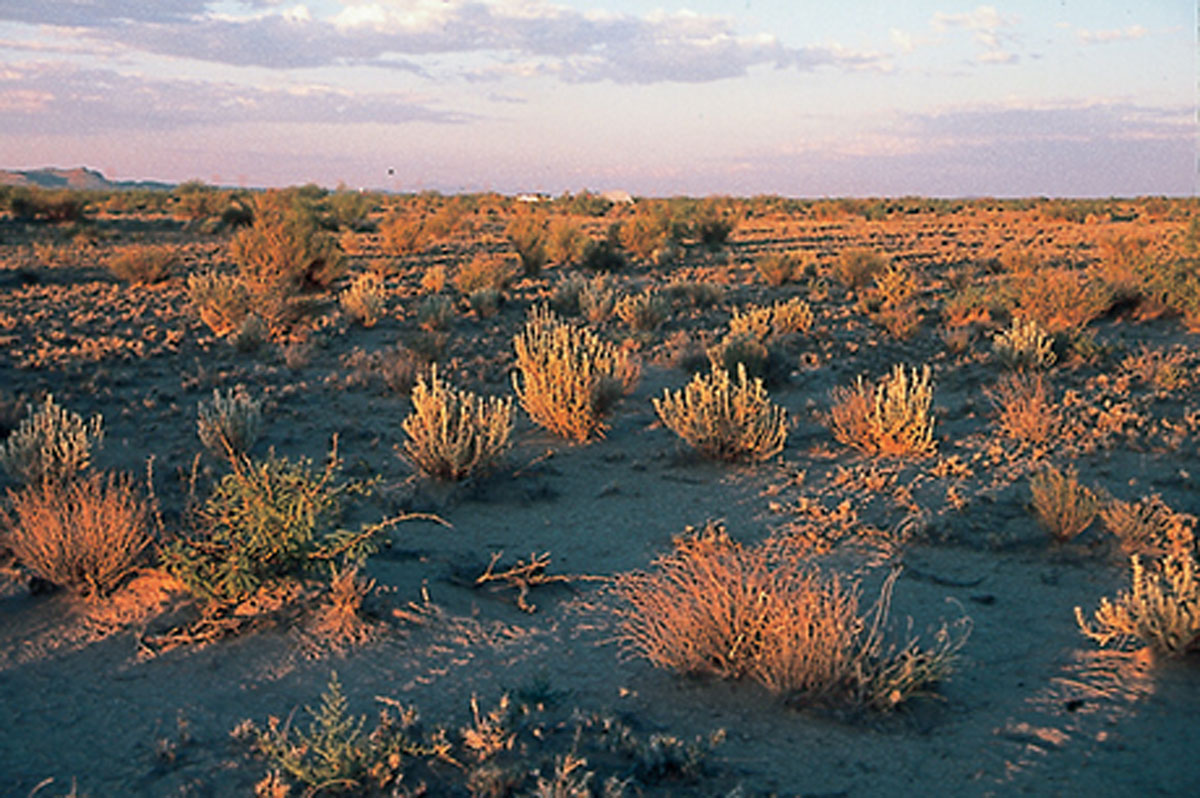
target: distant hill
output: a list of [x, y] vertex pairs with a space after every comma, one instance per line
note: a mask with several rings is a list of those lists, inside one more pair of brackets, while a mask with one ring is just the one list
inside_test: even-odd
[[66, 188], [88, 190], [147, 189], [158, 190], [170, 190], [174, 184], [156, 181], [110, 181], [100, 172], [83, 166], [70, 169], [52, 168], [43, 168], [27, 170], [0, 170], [0, 185], [35, 187], [54, 189]]

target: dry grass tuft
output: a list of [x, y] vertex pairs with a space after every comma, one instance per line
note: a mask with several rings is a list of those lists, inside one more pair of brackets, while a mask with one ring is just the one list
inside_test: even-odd
[[1033, 510], [1038, 520], [1057, 542], [1069, 541], [1085, 530], [1095, 518], [1099, 504], [1094, 494], [1087, 488], [1079, 483], [1077, 471], [1070, 469], [1064, 473], [1051, 465], [1047, 465], [1030, 478], [1030, 486]]
[[997, 412], [996, 424], [1007, 438], [1036, 445], [1047, 444], [1057, 428], [1059, 419], [1057, 406], [1049, 397], [1045, 379], [1041, 373], [1016, 372], [1004, 374], [993, 389], [984, 392]]
[[612, 589], [619, 602], [620, 639], [626, 651], [646, 658], [654, 665], [684, 673], [710, 674], [729, 679], [750, 678], [777, 693], [803, 698], [842, 697], [876, 709], [890, 709], [947, 675], [966, 636], [940, 635], [934, 649], [922, 650], [911, 640], [898, 649], [882, 644], [895, 574], [884, 582], [879, 601], [864, 615], [859, 616], [859, 585], [823, 571], [814, 564], [767, 545], [749, 547], [731, 539], [722, 527], [710, 523], [705, 529], [676, 539], [674, 552], [656, 559], [654, 571], [619, 574]]
[[532, 310], [524, 328], [514, 339], [518, 374], [514, 374], [513, 383], [522, 406], [535, 422], [554, 433], [578, 442], [584, 442], [603, 433], [606, 426], [603, 418], [619, 396], [631, 390], [638, 377], [638, 368], [626, 355], [588, 330], [567, 325], [544, 306]]
[[309, 630], [317, 638], [337, 650], [367, 643], [372, 638], [372, 626], [363, 618], [363, 602], [375, 587], [376, 581], [361, 575], [359, 566], [351, 566], [333, 572], [325, 602], [317, 608]]
[[96, 473], [64, 483], [52, 481], [31, 484], [18, 492], [10, 492], [11, 514], [0, 508], [0, 519], [8, 529], [5, 542], [22, 565], [42, 579], [85, 595], [102, 596], [109, 594], [134, 568], [140, 556], [150, 542], [151, 503], [139, 495], [128, 476], [117, 477]]
[[834, 403], [828, 418], [828, 424], [836, 439], [841, 443], [852, 446], [869, 455], [926, 456], [936, 449], [932, 436], [934, 420], [931, 413], [932, 393], [930, 368], [926, 365], [919, 373], [915, 368], [907, 371], [900, 365], [896, 365], [889, 376], [872, 385], [859, 376], [853, 388], [835, 388], [832, 397]]
[[1002, 365], [1011, 369], [1046, 369], [1055, 362], [1056, 356], [1052, 350], [1052, 340], [1039, 323], [1035, 320], [1014, 318], [1009, 329], [996, 334], [993, 340], [993, 348]]
[[1124, 554], [1131, 555], [1159, 556], [1165, 552], [1171, 529], [1179, 522], [1187, 522], [1188, 518], [1172, 510], [1159, 495], [1155, 494], [1135, 502], [1127, 502], [1111, 498], [1104, 502], [1099, 511], [1102, 522], [1107, 530], [1115, 536]]
[[1200, 648], [1200, 584], [1195, 577], [1198, 569], [1192, 529], [1177, 520], [1170, 529], [1167, 553], [1161, 558], [1145, 562], [1136, 554], [1131, 557], [1131, 586], [1129, 591], [1120, 593], [1114, 601], [1103, 597], [1089, 624], [1080, 607], [1074, 609], [1082, 633], [1102, 646], [1127, 644], [1135, 640], [1142, 641], [1157, 653], [1172, 657], [1184, 655]]
[[513, 424], [514, 409], [511, 398], [483, 398], [471, 392], [457, 389], [440, 379], [434, 365], [428, 380], [418, 375], [412, 394], [413, 410], [402, 424], [406, 436], [405, 451], [410, 460], [424, 473], [443, 480], [460, 480], [472, 474], [487, 470], [499, 460], [508, 446]]
[[771, 402], [760, 379], [748, 379], [745, 367], [738, 363], [736, 383], [727, 370], [717, 369], [708, 375], [697, 375], [683, 390], [676, 392], [664, 391], [663, 397], [653, 399], [652, 404], [665, 425], [706, 456], [722, 460], [760, 462], [777, 455], [783, 448], [787, 433], [787, 416], [783, 410]]

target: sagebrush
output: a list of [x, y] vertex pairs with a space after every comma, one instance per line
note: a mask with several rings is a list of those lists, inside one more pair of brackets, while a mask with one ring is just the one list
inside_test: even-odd
[[409, 459], [423, 472], [439, 479], [458, 480], [494, 467], [508, 447], [514, 419], [512, 398], [481, 397], [469, 391], [457, 389], [440, 379], [435, 365], [428, 378], [418, 376], [412, 392], [412, 411], [401, 425], [407, 437], [404, 448]]

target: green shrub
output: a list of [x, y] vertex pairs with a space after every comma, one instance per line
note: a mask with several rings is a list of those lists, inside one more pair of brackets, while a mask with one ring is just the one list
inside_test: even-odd
[[336, 452], [321, 473], [314, 472], [307, 458], [294, 462], [273, 455], [261, 460], [233, 458], [233, 471], [221, 479], [203, 505], [195, 510], [196, 532], [176, 539], [162, 548], [162, 565], [210, 607], [240, 602], [265, 586], [318, 571], [339, 560], [361, 562], [375, 547], [374, 538], [383, 525], [352, 532], [335, 528], [342, 511], [342, 496], [351, 491], [364, 492], [363, 484], [341, 482]]

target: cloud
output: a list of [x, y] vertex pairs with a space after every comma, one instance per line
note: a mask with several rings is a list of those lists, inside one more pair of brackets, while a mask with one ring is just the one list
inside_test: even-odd
[[352, 93], [319, 85], [267, 88], [188, 80], [160, 80], [99, 69], [86, 69], [64, 64], [28, 63], [7, 66], [0, 74], [0, 107], [6, 114], [6, 134], [51, 133], [88, 133], [127, 129], [167, 130], [199, 125], [306, 122], [401, 124], [411, 122], [455, 123], [468, 120], [465, 115], [440, 109], [400, 95], [383, 93]]
[[1013, 30], [1019, 22], [1019, 18], [1011, 15], [1003, 15], [992, 6], [982, 5], [971, 12], [963, 13], [934, 12], [930, 24], [936, 31], [943, 32], [953, 28], [965, 29], [973, 32], [973, 39], [984, 51], [977, 56], [978, 62], [987, 64], [1014, 63], [1019, 57], [1005, 47], [1017, 41], [1018, 37]]
[[1149, 33], [1147, 29], [1140, 25], [1135, 24], [1124, 29], [1116, 29], [1093, 31], [1085, 29], [1077, 29], [1076, 34], [1079, 40], [1085, 44], [1098, 44], [1119, 41], [1125, 41], [1141, 39]]
[[769, 34], [742, 34], [730, 18], [687, 12], [652, 12], [642, 16], [579, 10], [539, 0], [419, 0], [370, 2], [346, 0], [338, 14], [318, 18], [308, 7], [255, 3], [253, 13], [217, 14], [202, 0], [170, 0], [157, 4], [107, 0], [31, 4], [0, 0], [0, 20], [75, 27], [88, 37], [147, 52], [232, 65], [287, 69], [333, 65], [371, 65], [420, 71], [414, 59], [432, 55], [471, 54], [496, 60], [493, 68], [474, 68], [474, 78], [495, 77], [522, 63], [527, 74], [553, 74], [570, 81], [612, 81], [620, 83], [701, 82], [741, 76], [757, 65], [806, 70], [822, 67], [845, 69], [888, 69], [886, 59], [879, 54], [852, 51], [836, 46], [792, 47]]

